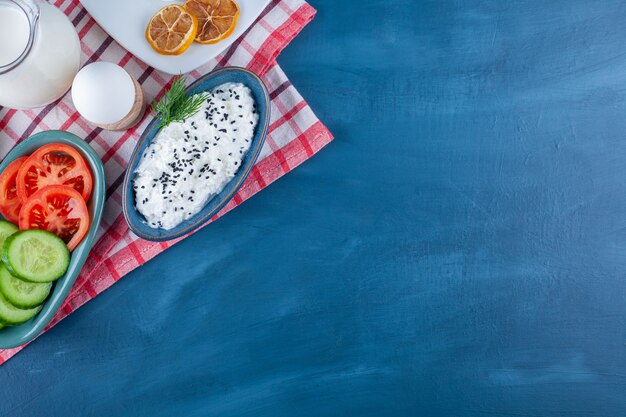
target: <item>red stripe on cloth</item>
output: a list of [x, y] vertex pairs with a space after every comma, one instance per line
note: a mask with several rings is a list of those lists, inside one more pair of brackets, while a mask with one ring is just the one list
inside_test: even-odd
[[282, 149], [277, 149], [274, 153], [274, 154], [279, 162], [281, 167], [285, 174], [291, 171], [292, 169], [287, 161], [287, 159], [285, 156], [285, 154]]
[[73, 296], [83, 284], [86, 281], [90, 279], [94, 272], [98, 270], [106, 258], [105, 258], [113, 248], [122, 238], [128, 229], [124, 220], [123, 217], [115, 220], [112, 225], [104, 234], [92, 249], [83, 269], [83, 270], [76, 281], [72, 292], [68, 298]]
[[118, 63], [118, 65], [124, 67], [130, 60], [133, 56], [130, 52], [127, 52], [124, 56]]
[[13, 141], [14, 143], [18, 143], [20, 141], [20, 137], [14, 130], [7, 126], [3, 129], [3, 132], [7, 134]]
[[[275, 4], [268, 4], [268, 6], [262, 11], [260, 15], [254, 23], [240, 36], [239, 40], [234, 43], [226, 52], [218, 56], [218, 67], [226, 66], [228, 62], [236, 50], [239, 43], [245, 40], [250, 31], [254, 28], [256, 24], [264, 19], [270, 12], [275, 6]], [[276, 3], [275, 1], [272, 3]]]
[[269, 128], [271, 131], [275, 130], [283, 124], [287, 122], [293, 118], [296, 114], [304, 108], [307, 107], [307, 103], [303, 100], [286, 113], [279, 119], [271, 124]]
[[[270, 35], [254, 56], [248, 67], [253, 71], [260, 73], [264, 73], [267, 69], [267, 67], [272, 65], [285, 44], [289, 43], [299, 34], [306, 24], [312, 20], [316, 14], [316, 10], [306, 2], [300, 8], [290, 15], [286, 21], [274, 31]], [[285, 2], [277, 2], [280, 6]]]
[[[274, 133], [281, 125], [290, 120], [303, 108], [307, 106], [306, 102], [302, 100], [297, 104], [294, 107], [292, 112], [286, 111], [287, 110], [280, 100], [280, 93], [274, 95], [272, 103], [278, 111], [278, 114], [283, 114], [283, 116], [270, 125], [268, 134], [266, 138], [266, 143], [269, 145], [273, 152], [273, 156], [279, 163], [285, 173], [289, 172], [291, 168], [279, 146], [274, 139]], [[301, 132], [299, 129], [293, 132], [298, 136]], [[283, 87], [281, 84], [273, 93], [275, 93]]]
[[49, 128], [43, 124], [43, 118], [54, 108], [55, 104], [54, 102], [46, 107], [38, 113], [34, 113], [34, 112], [30, 110], [23, 112], [31, 118], [31, 122], [29, 126], [24, 130], [21, 136], [24, 137], [28, 137], [32, 134], [35, 129], [41, 125], [46, 129]]
[[95, 298], [98, 294], [89, 281], [86, 281], [83, 287], [91, 299]]
[[107, 151], [101, 158], [103, 163], [106, 164], [111, 157], [119, 150], [122, 145], [124, 145], [127, 139], [132, 136], [137, 136], [136, 129], [137, 131], [137, 127], [130, 130], [126, 131]]
[[77, 3], [72, 2], [68, 7], [65, 12], [68, 16], [75, 10], [78, 5]]
[[80, 39], [83, 39], [89, 31], [95, 24], [96, 23], [94, 19], [89, 19], [85, 24], [83, 28], [79, 31], [78, 35]]
[[19, 352], [25, 347], [29, 344], [25, 344], [25, 345], [10, 349], [0, 350], [0, 366], [4, 363], [9, 359]]
[[287, 14], [291, 15], [293, 14], [293, 10], [289, 7], [287, 3], [283, 2], [279, 2], [279, 7], [284, 10]]
[[313, 156], [315, 152], [313, 150], [306, 136], [302, 134], [303, 135], [298, 136], [298, 139], [302, 145], [307, 155], [307, 157], [309, 157]]
[[260, 188], [264, 188], [268, 185], [267, 184], [261, 174], [259, 168], [256, 166], [252, 169], [251, 174], [255, 180], [256, 180], [259, 185]]
[[[291, 128], [298, 136], [298, 140], [304, 137], [300, 128], [298, 124], [293, 118], [294, 117], [289, 117], [287, 120]], [[280, 111], [283, 112], [287, 111], [288, 106], [286, 106], [281, 98], [277, 96], [275, 102], [275, 104]], [[305, 147], [308, 156], [312, 156], [313, 152], [308, 143], [304, 142]]]
[[109, 274], [113, 279], [115, 281], [119, 280], [121, 277], [116, 268], [111, 258], [109, 258], [104, 261], [103, 265], [107, 268], [107, 271]]
[[11, 119], [17, 112], [17, 110], [13, 109], [9, 109], [4, 117], [0, 122], [0, 130], [5, 128], [8, 124]]
[[[65, 10], [64, 8], [64, 12], [68, 17], [76, 7], [77, 6], [75, 3], [71, 2], [70, 3]], [[54, 4], [57, 8], [61, 9], [61, 6], [64, 2], [64, 0], [57, 0]]]
[[137, 246], [136, 246], [132, 240], [132, 238], [127, 239], [129, 242], [128, 247], [130, 251], [135, 259], [138, 265], [142, 265], [146, 262], [141, 252]]
[[60, 130], [67, 130], [70, 126], [74, 124], [76, 120], [80, 117], [80, 114], [78, 112], [74, 112], [66, 121], [66, 122], [61, 125]]

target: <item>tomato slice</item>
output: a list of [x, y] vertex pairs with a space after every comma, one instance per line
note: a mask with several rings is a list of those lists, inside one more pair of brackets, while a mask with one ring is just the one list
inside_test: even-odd
[[92, 176], [88, 166], [78, 151], [69, 145], [55, 143], [42, 146], [28, 158], [19, 169], [17, 179], [17, 193], [22, 204], [33, 194], [49, 185], [65, 185], [75, 189], [81, 194], [85, 201], [89, 199], [93, 184]]
[[28, 158], [27, 156], [16, 159], [7, 166], [0, 176], [0, 212], [5, 218], [7, 220], [13, 223], [17, 223], [19, 218], [19, 213], [21, 206], [21, 202], [17, 194], [16, 178], [20, 167]]
[[69, 250], [73, 251], [88, 232], [90, 221], [88, 209], [84, 200], [79, 192], [67, 186], [51, 185], [40, 190], [29, 198], [23, 205], [19, 214], [19, 226], [20, 230], [37, 229], [47, 230], [55, 234], [65, 241]]

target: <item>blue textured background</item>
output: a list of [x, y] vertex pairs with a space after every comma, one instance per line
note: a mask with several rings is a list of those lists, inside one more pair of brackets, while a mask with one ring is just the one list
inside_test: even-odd
[[337, 139], [319, 155], [224, 218], [128, 276], [0, 368], [0, 415], [5, 416], [491, 416], [626, 416], [626, 146], [626, 5], [622, 0], [480, 1], [313, 0], [320, 14], [280, 57], [280, 63]]

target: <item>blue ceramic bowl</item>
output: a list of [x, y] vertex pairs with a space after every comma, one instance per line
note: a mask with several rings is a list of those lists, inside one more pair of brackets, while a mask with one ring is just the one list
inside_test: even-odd
[[38, 133], [20, 143], [11, 151], [0, 165], [0, 172], [5, 169], [7, 165], [17, 158], [31, 154], [41, 146], [51, 143], [60, 143], [67, 144], [78, 150], [90, 167], [94, 182], [92, 194], [88, 206], [90, 217], [90, 228], [87, 235], [72, 253], [69, 267], [65, 275], [54, 284], [51, 294], [45, 302], [40, 313], [29, 321], [18, 326], [3, 328], [0, 332], [0, 349], [17, 347], [30, 341], [39, 335], [52, 319], [69, 293], [84, 264], [93, 245], [101, 219], [104, 205], [106, 184], [104, 171], [102, 163], [96, 152], [84, 141], [71, 133], [55, 130]]
[[222, 84], [230, 82], [241, 83], [250, 88], [256, 103], [260, 119], [250, 149], [242, 162], [242, 166], [234, 177], [219, 194], [212, 198], [202, 210], [194, 216], [172, 229], [168, 230], [153, 228], [148, 225], [142, 214], [137, 211], [135, 204], [135, 194], [132, 186], [137, 167], [146, 148], [158, 133], [157, 120], [151, 122], [142, 135], [133, 153], [125, 176], [123, 190], [123, 210], [126, 221], [133, 232], [143, 239], [151, 241], [167, 241], [185, 235], [195, 230], [210, 219], [231, 200], [249, 174], [258, 157], [265, 140], [270, 120], [270, 98], [266, 87], [260, 78], [255, 74], [247, 69], [235, 67], [227, 67], [215, 71], [204, 76], [189, 86], [187, 90], [188, 95], [209, 91]]

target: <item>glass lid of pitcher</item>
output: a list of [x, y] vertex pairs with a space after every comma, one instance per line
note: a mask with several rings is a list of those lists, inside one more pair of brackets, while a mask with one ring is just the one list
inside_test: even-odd
[[35, 1], [31, 0], [0, 0], [0, 75], [8, 72], [21, 64], [31, 51], [34, 42], [40, 11], [39, 7]]

